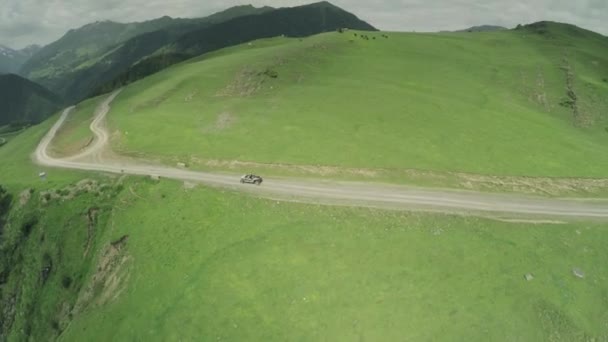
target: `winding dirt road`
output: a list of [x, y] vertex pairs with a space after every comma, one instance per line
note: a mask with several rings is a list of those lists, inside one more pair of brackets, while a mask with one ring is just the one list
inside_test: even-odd
[[435, 189], [424, 189], [384, 184], [323, 181], [312, 181], [289, 178], [275, 178], [265, 179], [263, 186], [245, 185], [239, 183], [239, 175], [199, 172], [142, 163], [126, 159], [104, 158], [103, 152], [109, 141], [109, 135], [104, 126], [105, 117], [109, 111], [111, 103], [120, 91], [116, 91], [98, 109], [90, 127], [95, 135], [95, 140], [85, 151], [69, 158], [59, 159], [50, 157], [47, 152], [49, 145], [73, 108], [67, 108], [37, 147], [34, 157], [37, 163], [44, 166], [103, 172], [156, 176], [187, 181], [197, 182], [249, 192], [268, 198], [312, 203], [429, 211], [462, 214], [472, 214], [497, 218], [525, 220], [566, 220], [579, 219], [608, 220], [608, 200], [562, 199], [553, 199], [510, 194], [495, 194]]

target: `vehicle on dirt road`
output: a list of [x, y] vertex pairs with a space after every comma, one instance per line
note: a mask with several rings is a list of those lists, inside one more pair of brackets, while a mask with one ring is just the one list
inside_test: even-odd
[[240, 182], [243, 183], [251, 184], [260, 185], [263, 181], [262, 177], [256, 175], [250, 174], [248, 174], [241, 177]]

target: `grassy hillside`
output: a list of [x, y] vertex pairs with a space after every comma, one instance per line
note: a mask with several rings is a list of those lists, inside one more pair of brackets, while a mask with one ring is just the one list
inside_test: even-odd
[[13, 74], [0, 75], [0, 127], [10, 124], [17, 126], [24, 124], [28, 124], [37, 123], [45, 119], [59, 109], [62, 104], [62, 100], [56, 95], [39, 85]]
[[[96, 263], [97, 237], [102, 234], [117, 194], [121, 191], [116, 178], [66, 171], [43, 169], [31, 163], [30, 156], [35, 146], [50, 127], [51, 121], [47, 121], [15, 137], [13, 142], [0, 149], [0, 161], [1, 186], [6, 188], [12, 199], [9, 212], [5, 213], [0, 198], [0, 341], [53, 340], [71, 319], [72, 311], [81, 290], [88, 281], [89, 272]], [[49, 177], [42, 181], [38, 176], [39, 171], [46, 171]]]
[[[206, 189], [184, 190], [181, 184], [168, 182], [155, 185], [135, 184], [122, 200], [128, 205], [115, 213], [113, 239], [128, 234], [129, 272], [126, 287], [113, 302], [99, 306], [76, 319], [65, 333], [66, 340], [149, 339], [169, 340], [210, 339], [235, 340], [422, 340], [445, 339], [468, 340], [554, 340], [573, 341], [588, 338], [606, 338], [605, 281], [608, 276], [602, 265], [608, 258], [602, 247], [606, 236], [605, 226], [532, 226], [453, 217], [299, 205], [262, 200]], [[571, 274], [572, 266], [586, 269], [588, 278], [580, 280]], [[531, 271], [536, 278], [528, 283], [522, 276]]]
[[[130, 340], [315, 340], [445, 340], [540, 340], [577, 341], [606, 339], [608, 262], [606, 224], [582, 223], [560, 225], [511, 223], [463, 217], [309, 205], [259, 199], [246, 195], [171, 181], [153, 181], [136, 177], [118, 178], [88, 173], [41, 168], [31, 164], [29, 156], [53, 120], [31, 128], [0, 149], [2, 184], [14, 198], [0, 240], [1, 265], [0, 300], [0, 340], [53, 340], [59, 335], [63, 341]], [[586, 273], [582, 279], [571, 274], [574, 267]], [[46, 182], [37, 177], [41, 170], [49, 172]], [[535, 277], [528, 282], [523, 278], [528, 272]], [[93, 107], [95, 99], [80, 108]]]
[[305, 39], [271, 39], [226, 50], [183, 63], [127, 87], [114, 104], [109, 120], [115, 132], [114, 148], [123, 153], [184, 160], [203, 166], [219, 162], [248, 161], [270, 164], [297, 164], [368, 169], [419, 169], [499, 175], [573, 177], [608, 177], [607, 131], [608, 96], [608, 38], [566, 25], [550, 24], [549, 34], [538, 33], [533, 28], [486, 33], [419, 34], [353, 32], [324, 34]]

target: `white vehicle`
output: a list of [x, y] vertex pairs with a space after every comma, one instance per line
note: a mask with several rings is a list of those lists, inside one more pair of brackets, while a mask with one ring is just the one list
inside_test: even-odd
[[246, 183], [251, 184], [260, 185], [263, 181], [262, 177], [255, 175], [251, 174], [247, 174], [247, 175], [242, 176], [240, 180], [241, 183]]

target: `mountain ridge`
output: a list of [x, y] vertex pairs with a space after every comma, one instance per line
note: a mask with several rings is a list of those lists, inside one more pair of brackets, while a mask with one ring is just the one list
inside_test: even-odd
[[22, 49], [18, 50], [13, 49], [7, 46], [0, 44], [0, 74], [17, 73], [23, 64], [27, 62], [31, 57], [42, 48], [38, 45], [30, 45]]
[[18, 124], [22, 125], [39, 123], [59, 109], [63, 105], [63, 101], [58, 96], [42, 86], [15, 74], [0, 75], [0, 103], [2, 103], [2, 107], [0, 107], [0, 126], [11, 124]]

